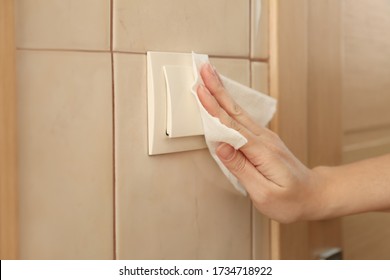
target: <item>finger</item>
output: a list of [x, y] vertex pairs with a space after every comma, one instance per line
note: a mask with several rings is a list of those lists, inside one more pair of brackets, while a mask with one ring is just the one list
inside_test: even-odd
[[241, 108], [231, 97], [225, 88], [218, 74], [215, 70], [211, 64], [205, 64], [201, 69], [200, 73], [205, 85], [209, 90], [223, 109], [233, 118], [244, 126], [250, 131], [257, 135], [261, 133], [262, 128], [255, 123], [246, 111]]
[[261, 186], [269, 185], [269, 182], [256, 168], [245, 156], [241, 151], [235, 149], [228, 144], [222, 143], [217, 149], [216, 151], [219, 158], [229, 171], [244, 185], [250, 196], [258, 198], [264, 188], [261, 188]]
[[214, 117], [218, 117], [221, 108], [220, 106], [216, 100], [210, 93], [203, 85], [199, 85], [197, 89], [197, 92], [199, 100], [208, 113]]
[[218, 117], [222, 124], [226, 125], [226, 126], [235, 130], [242, 134], [248, 140], [253, 139], [254, 135], [244, 126], [228, 115], [225, 110], [221, 107], [213, 95], [209, 92], [207, 88], [202, 85], [198, 87], [197, 93], [200, 101], [208, 113], [214, 117]]
[[267, 128], [265, 128], [260, 136], [256, 136], [246, 128], [229, 116], [220, 106], [213, 95], [202, 85], [198, 87], [197, 93], [200, 101], [209, 114], [220, 119], [221, 123], [241, 133], [248, 141], [240, 150], [243, 154], [251, 163], [259, 171], [268, 179], [268, 174], [271, 170], [264, 170], [264, 156], [271, 154], [275, 154], [272, 158], [276, 161], [276, 154], [275, 153], [277, 145], [272, 144], [280, 142], [280, 140], [278, 136]]

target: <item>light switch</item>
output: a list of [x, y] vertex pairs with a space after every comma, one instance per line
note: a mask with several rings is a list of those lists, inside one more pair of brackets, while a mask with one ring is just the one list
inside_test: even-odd
[[202, 149], [207, 147], [204, 139], [200, 116], [195, 99], [191, 93], [191, 87], [194, 81], [192, 61], [192, 55], [188, 53], [147, 52], [148, 107], [148, 139], [149, 155], [153, 155], [192, 150]]
[[203, 128], [197, 103], [191, 92], [192, 85], [194, 84], [194, 76], [192, 67], [186, 66], [175, 66], [169, 65], [163, 67], [166, 82], [167, 92], [167, 135], [172, 138], [179, 137], [186, 137], [190, 136], [203, 135]]

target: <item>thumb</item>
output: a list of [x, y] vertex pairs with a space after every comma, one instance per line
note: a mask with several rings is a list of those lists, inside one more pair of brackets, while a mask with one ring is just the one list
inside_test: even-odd
[[217, 147], [216, 151], [217, 155], [222, 162], [226, 167], [245, 187], [249, 193], [254, 191], [253, 187], [260, 181], [260, 182], [264, 180], [264, 178], [260, 172], [256, 168], [245, 156], [240, 150], [235, 150], [230, 144], [222, 143]]

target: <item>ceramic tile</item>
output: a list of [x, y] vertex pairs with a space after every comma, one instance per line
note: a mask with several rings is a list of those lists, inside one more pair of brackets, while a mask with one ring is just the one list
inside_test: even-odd
[[258, 59], [267, 59], [269, 56], [269, 0], [251, 0], [251, 57]]
[[25, 51], [19, 51], [17, 69], [18, 106], [19, 170], [20, 198], [20, 253], [22, 259], [113, 259], [113, 181], [112, 100], [111, 63], [110, 54], [96, 53]]
[[110, 50], [110, 0], [15, 0], [16, 30], [16, 46], [20, 48], [68, 49], [85, 50]]
[[219, 73], [240, 83], [247, 86], [250, 86], [250, 64], [249, 60], [241, 59], [232, 59], [220, 58], [216, 58], [210, 57], [210, 61]]
[[[146, 59], [145, 55], [127, 54], [114, 54], [115, 101], [116, 189], [116, 249], [118, 259], [249, 259], [251, 255], [251, 205], [249, 199], [237, 194], [214, 162], [206, 149], [186, 152], [154, 156], [147, 156], [147, 110], [146, 87]], [[221, 73], [235, 74], [231, 78], [242, 79], [243, 68], [249, 74], [249, 62], [244, 60], [239, 63], [235, 60], [230, 64], [218, 58], [218, 68]], [[249, 82], [249, 76], [244, 79]]]
[[114, 32], [114, 50], [143, 53], [149, 50], [158, 51], [196, 52], [216, 55], [233, 56], [249, 56], [249, 21], [250, 5], [249, 0], [216, 0], [212, 1], [204, 0], [194, 1], [190, 0], [168, 0], [164, 1], [146, 0], [114, 0], [114, 19], [113, 24]]
[[269, 94], [269, 74], [268, 65], [267, 63], [259, 62], [252, 62], [251, 64], [252, 78], [252, 87], [257, 90], [266, 94]]

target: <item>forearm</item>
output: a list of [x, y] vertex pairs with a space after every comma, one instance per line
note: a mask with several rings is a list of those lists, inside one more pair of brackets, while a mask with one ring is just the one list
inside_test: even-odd
[[364, 212], [386, 210], [390, 209], [390, 154], [383, 156], [369, 159], [337, 167], [318, 167], [312, 170], [320, 177], [319, 182], [322, 182], [319, 188], [323, 190], [321, 193], [321, 199], [323, 202], [320, 207], [323, 209], [317, 209], [316, 213], [317, 217], [312, 218], [324, 219]]

